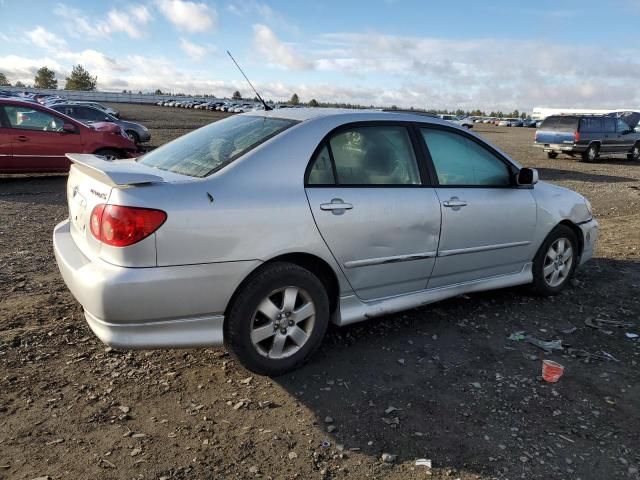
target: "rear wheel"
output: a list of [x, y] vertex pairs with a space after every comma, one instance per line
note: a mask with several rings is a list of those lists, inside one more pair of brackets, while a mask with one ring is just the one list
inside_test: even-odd
[[96, 150], [95, 155], [104, 157], [106, 160], [111, 161], [116, 160], [122, 157], [121, 153], [119, 151], [112, 149], [101, 149], [97, 151]]
[[598, 157], [599, 151], [599, 146], [596, 144], [591, 144], [587, 149], [582, 155], [582, 160], [586, 162], [591, 162], [595, 161]]
[[549, 234], [537, 253], [533, 263], [533, 274], [534, 280], [532, 286], [534, 293], [544, 296], [551, 296], [559, 294], [567, 285], [575, 270], [578, 260], [578, 244], [574, 231], [564, 225], [559, 225]]
[[225, 319], [224, 334], [225, 345], [240, 362], [244, 366], [255, 373], [272, 376], [281, 375], [300, 366], [307, 361], [320, 344], [328, 326], [329, 316], [329, 303], [326, 291], [321, 281], [308, 270], [290, 263], [279, 262], [266, 265], [249, 279], [234, 300]]
[[557, 158], [558, 154], [557, 152], [551, 151], [546, 153], [549, 159], [553, 159]]
[[640, 143], [636, 143], [633, 148], [629, 154], [627, 154], [627, 158], [630, 160], [636, 161], [640, 160]]

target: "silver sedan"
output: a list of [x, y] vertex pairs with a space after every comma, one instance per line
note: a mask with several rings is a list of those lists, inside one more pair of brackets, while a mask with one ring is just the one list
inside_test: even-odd
[[117, 348], [169, 348], [225, 345], [247, 368], [262, 374], [277, 375], [302, 365], [320, 344], [329, 322], [344, 325], [473, 292], [527, 284], [539, 295], [556, 295], [566, 287], [576, 268], [592, 256], [599, 230], [587, 199], [569, 190], [538, 181], [537, 171], [519, 166], [510, 157], [471, 132], [441, 120], [416, 114], [373, 111], [346, 111], [315, 108], [253, 112], [215, 122], [133, 160], [110, 162], [92, 155], [73, 155], [67, 190], [70, 217], [54, 229], [55, 254], [63, 279], [84, 309], [87, 322], [98, 338]]

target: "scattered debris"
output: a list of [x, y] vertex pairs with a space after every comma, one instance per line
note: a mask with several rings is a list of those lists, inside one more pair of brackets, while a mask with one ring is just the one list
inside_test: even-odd
[[639, 335], [635, 333], [630, 332], [626, 332], [625, 335], [627, 338], [632, 339], [637, 339], [640, 335]]
[[323, 440], [321, 443], [321, 447], [327, 449], [325, 448], [329, 448], [331, 446], [331, 442], [327, 440]]
[[611, 328], [616, 328], [633, 327], [634, 325], [633, 323], [621, 321], [614, 320], [600, 319], [596, 319], [588, 318], [584, 320], [584, 324], [590, 327], [596, 329], [602, 329], [606, 327]]
[[432, 463], [431, 459], [417, 459], [415, 463], [416, 466], [424, 466], [430, 469], [432, 468]]
[[293, 460], [297, 458], [298, 456], [296, 452], [292, 451], [290, 453], [289, 451], [288, 458], [291, 460]]
[[397, 455], [395, 455], [387, 453], [383, 453], [381, 456], [381, 460], [386, 463], [394, 463], [397, 459]]
[[527, 335], [525, 339], [527, 342], [544, 350], [548, 353], [550, 353], [554, 350], [563, 350], [562, 341], [560, 340], [545, 341], [529, 335]]
[[562, 376], [564, 372], [564, 366], [558, 363], [551, 360], [543, 360], [542, 365], [542, 376], [544, 380], [550, 383], [557, 383]]

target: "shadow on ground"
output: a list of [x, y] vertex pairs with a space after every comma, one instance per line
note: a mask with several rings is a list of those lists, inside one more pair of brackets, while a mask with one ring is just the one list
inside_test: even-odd
[[[640, 394], [638, 369], [628, 369], [636, 348], [619, 328], [609, 335], [585, 326], [584, 319], [588, 316], [637, 321], [640, 308], [632, 293], [640, 288], [640, 265], [634, 262], [598, 259], [581, 271], [578, 285], [559, 297], [543, 299], [528, 296], [523, 289], [510, 289], [466, 296], [342, 329], [332, 329], [319, 353], [305, 368], [275, 380], [294, 397], [314, 412], [322, 425], [329, 416], [335, 429], [326, 439], [356, 449], [378, 459], [383, 452], [399, 455], [398, 462], [413, 462], [419, 458], [431, 458], [435, 466], [493, 475], [524, 475], [529, 478], [613, 478], [616, 467], [626, 476], [626, 467], [610, 461], [611, 450], [638, 442], [640, 415], [630, 400]], [[507, 340], [510, 333], [525, 330], [545, 340], [563, 339], [564, 353], [547, 354], [531, 344]], [[551, 358], [565, 365], [566, 375], [555, 386], [540, 379], [542, 358]], [[599, 360], [592, 355], [602, 350], [614, 356], [620, 362]], [[604, 308], [605, 297], [616, 296], [613, 308]], [[573, 334], [562, 333], [570, 324], [578, 328]]]

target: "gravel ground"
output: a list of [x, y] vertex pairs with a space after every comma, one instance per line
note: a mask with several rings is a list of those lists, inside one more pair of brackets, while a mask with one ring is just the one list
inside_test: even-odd
[[[65, 177], [0, 178], [0, 478], [103, 479], [335, 479], [346, 478], [423, 479], [567, 479], [640, 478], [640, 381], [640, 341], [626, 338], [625, 332], [640, 332], [640, 163], [604, 159], [590, 165], [566, 158], [550, 160], [531, 146], [534, 130], [481, 125], [477, 130], [525, 165], [539, 168], [541, 178], [586, 194], [603, 228], [596, 258], [579, 271], [572, 287], [558, 298], [538, 299], [517, 288], [470, 295], [341, 329], [332, 328], [316, 356], [304, 368], [276, 380], [252, 375], [234, 362], [223, 349], [176, 351], [118, 352], [100, 343], [86, 327], [81, 310], [59, 277], [51, 249], [51, 228], [66, 217]], [[155, 146], [223, 116], [217, 113], [146, 106], [118, 105], [124, 116], [149, 125]], [[548, 354], [529, 343], [509, 340], [511, 332], [524, 331], [544, 340], [562, 339], [565, 349]], [[558, 384], [546, 384], [540, 379], [541, 360], [549, 357], [565, 365], [565, 374]], [[432, 468], [415, 465], [419, 458], [431, 459]], [[607, 325], [599, 321], [611, 321], [630, 326]]]

